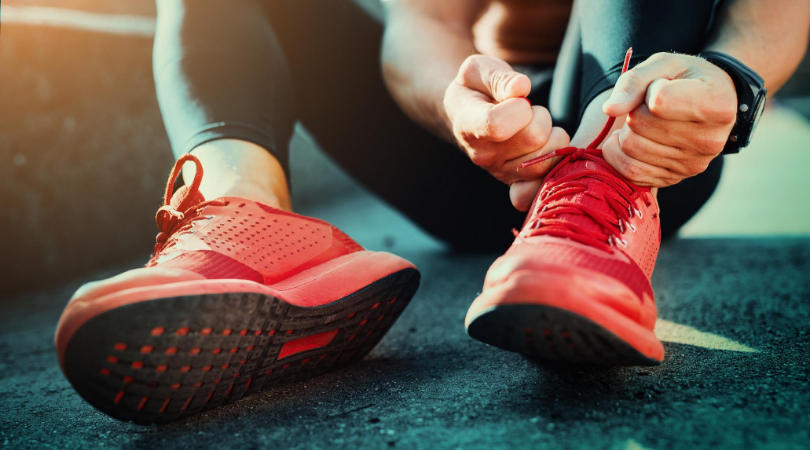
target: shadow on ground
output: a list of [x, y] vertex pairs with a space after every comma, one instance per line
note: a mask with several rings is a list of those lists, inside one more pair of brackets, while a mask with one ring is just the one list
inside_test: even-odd
[[[308, 381], [284, 386], [192, 418], [161, 427], [142, 427], [109, 419], [80, 400], [60, 373], [52, 342], [54, 327], [64, 304], [79, 282], [58, 289], [27, 294], [8, 300], [0, 325], [0, 444], [16, 448], [148, 447], [153, 448], [204, 447], [365, 448], [393, 447], [470, 448], [805, 448], [810, 439], [808, 356], [810, 349], [810, 239], [712, 240], [677, 240], [664, 246], [654, 280], [662, 318], [748, 345], [756, 352], [737, 352], [668, 343], [666, 362], [655, 368], [598, 368], [534, 361], [482, 345], [464, 336], [463, 317], [495, 255], [468, 256], [448, 254], [434, 248], [403, 251], [423, 272], [423, 285], [410, 306], [386, 338], [361, 364]], [[90, 278], [107, 276], [125, 266]]]

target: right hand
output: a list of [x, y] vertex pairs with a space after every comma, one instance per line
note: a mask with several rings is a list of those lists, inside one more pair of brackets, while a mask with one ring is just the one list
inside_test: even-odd
[[560, 158], [555, 158], [518, 170], [518, 166], [523, 162], [546, 154], [569, 145], [569, 137], [563, 129], [552, 126], [551, 116], [546, 108], [531, 105], [525, 97], [530, 93], [531, 83], [526, 75], [516, 72], [504, 61], [483, 55], [474, 55], [467, 58], [460, 68], [457, 76], [445, 91], [444, 106], [451, 123], [454, 136], [473, 163], [485, 169], [497, 179], [510, 186], [510, 197], [514, 206], [521, 211], [527, 211], [545, 175]]

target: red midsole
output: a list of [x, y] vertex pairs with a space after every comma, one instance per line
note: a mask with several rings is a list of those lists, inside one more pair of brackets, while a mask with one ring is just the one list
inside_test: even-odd
[[330, 303], [345, 297], [385, 277], [401, 270], [416, 267], [407, 261], [390, 253], [362, 251], [340, 257], [305, 271], [271, 286], [266, 286], [252, 281], [232, 279], [215, 279], [193, 280], [149, 286], [142, 286], [118, 291], [87, 301], [81, 298], [74, 299], [65, 309], [56, 333], [56, 345], [60, 363], [64, 366], [64, 353], [73, 334], [90, 319], [107, 311], [127, 305], [156, 299], [195, 295], [231, 293], [257, 293], [277, 297], [290, 304], [302, 307], [314, 307]]
[[[524, 271], [515, 271], [504, 283], [488, 289], [475, 300], [466, 318], [466, 327], [476, 318], [494, 308], [505, 305], [542, 305], [569, 311], [585, 318], [601, 326], [632, 346], [646, 357], [660, 361], [664, 359], [664, 348], [651, 329], [644, 326], [611, 307], [607, 302], [594, 297], [600, 295], [598, 290], [585, 291], [580, 284], [565, 279], [565, 273], [556, 273], [552, 270], [546, 271]], [[628, 288], [623, 290], [618, 286], [610, 286], [608, 295], [625, 296], [632, 296], [634, 301], [642, 303]], [[644, 299], [649, 303], [653, 299]]]

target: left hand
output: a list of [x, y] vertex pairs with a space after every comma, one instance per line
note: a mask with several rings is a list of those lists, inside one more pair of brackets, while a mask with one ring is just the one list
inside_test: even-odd
[[603, 106], [603, 111], [610, 116], [617, 117], [628, 114], [625, 124], [611, 134], [602, 146], [604, 158], [624, 176], [637, 185], [657, 187], [666, 187], [703, 172], [714, 158], [722, 152], [736, 119], [737, 97], [733, 81], [725, 71], [700, 57], [658, 52], [620, 77], [611, 96]]

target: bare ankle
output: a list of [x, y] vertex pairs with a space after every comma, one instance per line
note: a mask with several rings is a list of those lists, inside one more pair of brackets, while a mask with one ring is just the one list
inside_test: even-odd
[[[609, 97], [612, 91], [609, 90], [602, 93], [589, 103], [584, 112], [579, 127], [574, 135], [571, 139], [571, 146], [584, 147], [596, 138], [603, 127], [604, 127], [608, 117], [602, 110], [601, 106]], [[617, 118], [611, 130], [619, 129], [624, 123], [624, 115]]]
[[[250, 142], [234, 140], [217, 140], [202, 145], [194, 149], [192, 153], [199, 158], [203, 166], [204, 174], [200, 191], [207, 200], [225, 196], [236, 196], [260, 202], [276, 208], [292, 211], [292, 207], [285, 173], [279, 162], [266, 150], [259, 146]], [[187, 184], [194, 178], [195, 166], [186, 164], [182, 173]]]
[[211, 199], [228, 196], [244, 198], [265, 204], [272, 207], [292, 211], [289, 197], [281, 198], [269, 190], [262, 186], [258, 186], [254, 184], [245, 182], [236, 184], [228, 187], [219, 186], [214, 189], [206, 189], [201, 186], [201, 192], [206, 199]]

